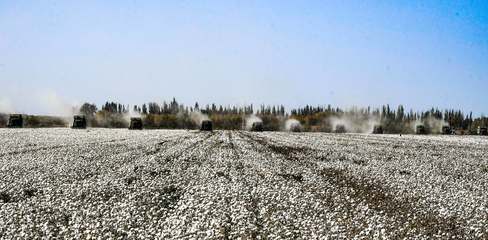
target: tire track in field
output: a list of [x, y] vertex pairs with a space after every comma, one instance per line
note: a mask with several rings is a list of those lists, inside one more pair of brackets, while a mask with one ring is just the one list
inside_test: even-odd
[[[169, 222], [164, 224], [171, 224], [171, 219], [176, 218], [193, 219], [197, 219], [196, 221], [201, 223], [209, 220], [206, 219], [220, 220], [224, 223], [218, 226], [214, 226], [221, 235], [221, 239], [230, 239], [230, 226], [228, 225], [231, 211], [223, 211], [231, 202], [227, 197], [223, 199], [219, 198], [219, 194], [215, 192], [214, 184], [219, 181], [219, 177], [209, 173], [213, 170], [219, 167], [218, 162], [214, 161], [216, 154], [222, 150], [222, 142], [218, 139], [225, 133], [222, 131], [214, 131], [212, 132], [200, 132], [196, 134], [205, 136], [197, 142], [181, 150], [185, 153], [179, 156], [173, 161], [179, 175], [179, 182], [176, 184], [183, 189], [183, 193], [179, 203], [184, 206], [186, 210], [181, 211], [177, 208], [167, 217]], [[197, 238], [197, 236], [189, 232], [187, 227], [176, 226], [181, 232], [179, 236], [183, 236], [186, 238]], [[225, 213], [224, 214], [216, 216], [214, 211], [222, 211]], [[207, 206], [211, 205], [212, 207], [202, 209], [203, 202]], [[206, 212], [205, 216], [198, 215], [199, 212]]]
[[[247, 232], [247, 236], [251, 239], [266, 239], [266, 237], [269, 233], [263, 231], [265, 228], [265, 223], [263, 218], [260, 213], [261, 209], [260, 205], [262, 200], [257, 197], [253, 193], [254, 190], [258, 188], [259, 180], [245, 177], [242, 177], [238, 180], [242, 182], [246, 189], [243, 189], [243, 192], [245, 192], [249, 198], [246, 202], [245, 206], [246, 210], [252, 214], [253, 218], [253, 223], [257, 229], [252, 229]], [[253, 171], [249, 174], [243, 173], [246, 171], [250, 171], [254, 169], [248, 167], [244, 167], [243, 159], [250, 158], [254, 157], [244, 150], [244, 144], [249, 144], [249, 142], [243, 135], [241, 131], [232, 131], [242, 142], [234, 143], [235, 137], [231, 139], [233, 143], [232, 146], [235, 149], [234, 152], [238, 160], [237, 165], [235, 168], [239, 176], [252, 176], [257, 174]]]
[[[264, 140], [255, 136], [260, 133], [238, 131], [238, 135], [244, 142], [239, 146], [247, 145], [251, 152], [249, 156], [253, 165], [249, 168], [252, 172], [244, 175], [259, 176], [254, 183], [249, 182], [249, 194], [251, 198], [249, 202], [249, 209], [255, 217], [255, 221], [258, 231], [253, 231], [251, 237], [261, 236], [265, 238], [272, 233], [266, 232], [262, 232], [262, 229], [268, 229], [277, 224], [281, 227], [289, 228], [292, 232], [291, 236], [286, 236], [286, 238], [298, 239], [303, 238], [303, 232], [299, 230], [300, 226], [292, 219], [276, 223], [273, 219], [273, 214], [281, 212], [287, 212], [282, 214], [288, 214], [288, 209], [280, 209], [274, 204], [270, 204], [269, 199], [259, 199], [252, 193], [253, 189], [260, 189], [267, 188], [269, 184], [274, 185], [279, 181], [289, 181], [294, 188], [298, 188], [301, 192], [302, 171], [304, 167], [296, 162], [285, 153], [304, 150], [296, 148], [293, 146], [271, 146], [261, 140]], [[254, 159], [253, 153], [263, 157], [263, 159], [257, 160]], [[261, 209], [263, 206], [266, 209], [263, 214]], [[269, 177], [269, 175], [279, 177], [277, 178]], [[291, 201], [289, 204], [293, 204]]]
[[[171, 147], [178, 150], [172, 153], [167, 156], [164, 156], [164, 159], [159, 159], [160, 164], [165, 162], [168, 163], [174, 162], [176, 160], [188, 161], [188, 159], [182, 158], [182, 154], [187, 152], [190, 153], [190, 158], [192, 158], [192, 154], [200, 148], [200, 147], [205, 146], [205, 142], [209, 141], [212, 137], [215, 137], [215, 132], [209, 132], [211, 133], [203, 132], [194, 133], [195, 135], [187, 137], [184, 142], [178, 143]], [[201, 137], [202, 137], [203, 134], [203, 138], [198, 140], [195, 142], [188, 145], [187, 146], [185, 141], [194, 136]], [[178, 144], [182, 144], [180, 145], [176, 145]], [[185, 147], [180, 146], [182, 145]]]
[[[127, 185], [130, 185], [141, 178], [141, 174], [148, 174], [152, 177], [156, 177], [163, 173], [169, 174], [169, 170], [164, 167], [192, 145], [182, 148], [180, 147], [187, 145], [187, 141], [195, 137], [195, 134], [183, 133], [161, 140], [157, 138], [151, 140], [155, 142], [150, 145], [146, 145], [145, 143], [140, 143], [129, 151], [119, 153], [116, 155], [133, 155], [124, 161], [123, 161], [112, 164], [117, 167], [103, 175], [108, 175], [113, 174], [114, 179], [124, 180]], [[161, 170], [153, 170], [143, 167], [145, 166], [144, 162], [150, 160], [151, 156], [163, 169]], [[206, 139], [202, 139], [193, 144], [197, 145]], [[165, 156], [167, 153], [176, 149], [176, 151], [168, 155], [171, 156]], [[130, 173], [124, 170], [131, 169]]]
[[[244, 238], [256, 239], [265, 238], [264, 225], [263, 219], [260, 215], [260, 207], [259, 207], [261, 200], [254, 195], [252, 191], [258, 187], [258, 181], [243, 176], [247, 176], [249, 175], [242, 172], [249, 170], [244, 167], [244, 159], [247, 157], [251, 157], [244, 150], [241, 142], [237, 142], [233, 135], [237, 135], [238, 139], [240, 131], [228, 131], [229, 144], [226, 148], [231, 150], [231, 162], [233, 166], [232, 168], [228, 168], [230, 173], [233, 173], [233, 181], [238, 183], [240, 188], [236, 189], [228, 188], [234, 191], [239, 191], [237, 195], [243, 195], [249, 197], [247, 198], [243, 197], [232, 200], [235, 201], [242, 202], [247, 213], [251, 214], [252, 218], [251, 222], [255, 225], [255, 229], [250, 227], [240, 235]], [[229, 216], [227, 216], [228, 231], [232, 231], [234, 229], [240, 229], [237, 224], [232, 223], [230, 215], [231, 209], [230, 199], [226, 199], [227, 201]], [[229, 181], [229, 184], [236, 185], [234, 184]]]
[[[232, 222], [232, 211], [231, 207], [232, 201], [236, 201], [227, 195], [224, 199], [225, 214], [224, 212], [222, 227], [220, 225], [220, 232], [223, 239], [232, 239], [231, 235], [232, 231], [235, 226]], [[239, 154], [237, 148], [234, 143], [232, 133], [232, 131], [223, 131], [221, 136], [226, 136], [227, 141], [218, 141], [216, 145], [213, 146], [213, 153], [222, 152], [226, 153], [226, 150], [230, 150], [230, 155], [231, 161], [239, 158]], [[219, 171], [216, 173], [219, 178], [225, 179], [226, 183], [226, 192], [232, 191], [231, 185], [233, 180], [231, 175], [232, 171], [227, 164], [224, 172]], [[218, 166], [219, 162], [212, 161], [208, 163], [210, 163], [214, 169]], [[210, 154], [208, 159], [212, 159]]]
[[[121, 164], [119, 168], [109, 172], [105, 175], [113, 175], [108, 177], [115, 180], [127, 186], [120, 187], [121, 184], [115, 184], [115, 190], [110, 193], [109, 197], [130, 193], [136, 195], [137, 200], [135, 206], [150, 206], [161, 209], [158, 218], [163, 219], [168, 218], [175, 209], [174, 208], [181, 200], [186, 190], [186, 186], [189, 186], [188, 180], [180, 177], [185, 176], [191, 177], [191, 174], [185, 174], [182, 165], [185, 157], [192, 154], [193, 150], [205, 145], [214, 134], [192, 133], [186, 133], [172, 139], [164, 139], [144, 148], [140, 151], [128, 162]], [[165, 168], [163, 171], [152, 171], [149, 165], [144, 162], [151, 161], [159, 167]], [[154, 199], [164, 199], [163, 205], [154, 205]], [[178, 174], [177, 181], [173, 181], [171, 175]], [[104, 196], [106, 192], [102, 191], [95, 194]], [[149, 217], [144, 214], [144, 218]], [[142, 176], [148, 174], [150, 176]]]
[[[183, 205], [196, 207], [196, 209], [179, 213], [185, 215], [185, 219], [196, 217], [193, 212], [207, 212], [206, 218], [217, 220], [217, 224], [213, 226], [217, 232], [220, 239], [234, 239], [239, 236], [258, 236], [258, 233], [249, 231], [250, 227], [245, 226], [246, 234], [239, 231], [243, 231], [242, 220], [235, 223], [236, 212], [240, 212], [236, 215], [248, 216], [253, 213], [258, 214], [257, 201], [246, 203], [247, 196], [250, 196], [252, 188], [248, 189], [251, 184], [246, 184], [246, 180], [237, 167], [242, 154], [242, 149], [239, 148], [239, 143], [235, 140], [233, 131], [215, 131], [212, 136], [202, 143], [194, 146], [187, 155], [183, 156], [179, 162], [180, 167], [184, 170], [178, 171], [188, 179], [183, 183], [189, 191], [193, 192], [193, 196], [189, 198], [184, 197], [182, 201], [188, 200], [188, 202], [182, 202]], [[201, 209], [200, 207], [203, 202], [211, 205], [210, 209]], [[219, 197], [221, 190], [226, 193], [224, 197]], [[196, 236], [184, 234], [187, 237], [196, 237]], [[220, 212], [218, 216], [215, 216], [215, 212]], [[252, 202], [256, 203], [253, 210]], [[244, 205], [244, 208], [235, 207]], [[258, 223], [258, 229], [262, 229]], [[240, 235], [235, 234], [240, 232]]]
[[[310, 157], [308, 153], [316, 150], [305, 147], [295, 147], [283, 145], [277, 143], [271, 139], [247, 133], [242, 133], [243, 136], [276, 154], [280, 155], [287, 159], [292, 163], [307, 167], [313, 172], [323, 177], [324, 180], [332, 184], [342, 190], [346, 194], [360, 202], [366, 202], [369, 207], [374, 210], [382, 213], [398, 222], [402, 223], [412, 229], [422, 229], [425, 234], [431, 237], [435, 237], [440, 232], [448, 233], [459, 239], [465, 237], [463, 229], [458, 227], [467, 225], [462, 220], [451, 217], [449, 218], [442, 218], [433, 212], [425, 212], [420, 215], [416, 209], [420, 209], [415, 204], [416, 198], [409, 201], [400, 200], [394, 197], [388, 189], [382, 187], [380, 183], [372, 181], [362, 181], [349, 174], [345, 170], [330, 168], [326, 168], [321, 170], [317, 170], [318, 166], [313, 162], [309, 160], [301, 160], [301, 156]], [[400, 238], [409, 236], [397, 236]], [[264, 150], [263, 154], [267, 154]]]
[[[244, 146], [250, 142], [241, 137], [240, 131], [225, 131], [223, 135], [227, 136], [225, 143], [220, 143], [218, 146], [220, 152], [223, 152], [225, 157], [227, 158], [225, 162], [220, 164], [225, 165], [226, 172], [220, 175], [225, 176], [226, 182], [226, 191], [230, 197], [225, 197], [226, 205], [226, 224], [222, 227], [225, 233], [234, 233], [239, 232], [240, 235], [224, 234], [223, 238], [228, 239], [239, 237], [246, 239], [265, 239], [270, 233], [264, 231], [266, 223], [260, 213], [261, 209], [262, 201], [254, 192], [259, 190], [259, 178], [249, 178], [249, 176], [255, 176], [255, 166], [249, 164], [249, 160], [254, 158], [252, 152], [246, 151]], [[247, 222], [253, 223], [250, 225], [243, 226], [236, 222], [232, 221], [232, 212], [236, 212], [235, 205], [237, 202], [239, 206], [244, 206], [244, 208], [238, 208], [239, 215], [246, 216]], [[251, 172], [249, 174], [244, 172]]]
[[[161, 140], [153, 139], [154, 144], [148, 145], [144, 143], [139, 143], [130, 151], [121, 152], [117, 155], [132, 155], [131, 157], [112, 165], [116, 167], [102, 175], [113, 175], [112, 178], [124, 181], [126, 185], [130, 185], [141, 179], [143, 174], [149, 174], [152, 180], [157, 180], [156, 177], [164, 176], [161, 173], [168, 175], [172, 174], [174, 166], [181, 163], [180, 159], [182, 159], [182, 155], [201, 145], [213, 135], [202, 136], [200, 133], [187, 133], [189, 132], [177, 135]], [[157, 164], [156, 170], [147, 165], [147, 161], [155, 161]], [[197, 141], [189, 141], [195, 139]]]

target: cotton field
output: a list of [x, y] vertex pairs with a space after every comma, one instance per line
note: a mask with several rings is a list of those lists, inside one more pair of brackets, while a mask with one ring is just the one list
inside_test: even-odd
[[433, 239], [488, 239], [488, 138], [475, 136], [433, 136], [306, 133], [223, 131], [204, 132], [181, 130], [155, 130], [139, 131], [104, 129], [75, 130], [69, 129], [0, 129], [0, 239], [62, 238], [79, 239], [97, 238], [142, 239], [225, 239]]

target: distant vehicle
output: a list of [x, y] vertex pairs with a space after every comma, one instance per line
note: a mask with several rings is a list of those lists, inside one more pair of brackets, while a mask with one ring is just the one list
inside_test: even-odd
[[75, 115], [74, 118], [72, 128], [75, 129], [86, 129], [87, 125], [86, 117], [83, 115]]
[[251, 131], [262, 132], [264, 130], [264, 126], [262, 122], [255, 122], [252, 124]]
[[131, 118], [130, 121], [129, 129], [132, 130], [142, 130], [143, 128], [143, 126], [142, 119], [138, 117], [134, 117], [136, 118]]
[[384, 132], [384, 130], [382, 126], [380, 125], [375, 125], [373, 130], [373, 134], [383, 134]]
[[423, 134], [427, 134], [427, 133], [426, 129], [424, 125], [417, 125], [416, 128], [416, 134], [423, 135]]
[[9, 120], [7, 126], [9, 128], [22, 128], [23, 126], [23, 116], [20, 114], [12, 114], [9, 116]]
[[453, 129], [452, 131], [451, 127], [447, 126], [443, 126], [442, 129], [442, 134], [445, 135], [449, 135], [453, 134]]
[[478, 127], [478, 135], [484, 136], [488, 135], [488, 131], [487, 127], [480, 127], [482, 126]]
[[337, 125], [335, 129], [335, 133], [346, 133], [347, 131], [346, 132], [346, 127], [343, 125]]
[[211, 120], [203, 120], [201, 124], [201, 126], [200, 130], [203, 131], [213, 131], [213, 124]]
[[302, 130], [301, 125], [297, 123], [298, 124], [292, 124], [290, 127], [290, 131], [293, 132], [301, 132]]

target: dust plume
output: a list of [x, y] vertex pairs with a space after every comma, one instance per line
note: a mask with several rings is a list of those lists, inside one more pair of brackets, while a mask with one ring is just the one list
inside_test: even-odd
[[416, 131], [416, 127], [420, 125], [422, 125], [426, 128], [429, 133], [434, 134], [438, 134], [442, 133], [442, 128], [445, 126], [450, 126], [448, 122], [447, 122], [442, 119], [438, 119], [431, 116], [428, 117], [423, 119], [424, 120], [418, 119], [411, 124], [411, 126], [414, 132]]
[[10, 99], [2, 97], [0, 97], [0, 113], [9, 114], [14, 113], [15, 111], [15, 110]]
[[427, 120], [427, 124], [426, 124], [430, 129], [431, 133], [437, 134], [442, 133], [442, 127], [447, 126], [449, 126], [449, 123], [448, 123], [442, 119], [438, 119], [431, 117], [430, 116]]
[[130, 123], [131, 118], [142, 118], [142, 116], [140, 112], [136, 111], [134, 111], [134, 109], [129, 107], [128, 111], [125, 113], [123, 113], [123, 116], [122, 116], [125, 122], [128, 124]]
[[64, 99], [56, 93], [52, 91], [48, 91], [42, 93], [38, 95], [39, 101], [42, 107], [48, 115], [51, 115], [63, 117], [71, 117], [74, 115], [79, 113], [79, 108], [80, 108], [79, 104], [75, 103], [69, 103]]
[[204, 114], [199, 111], [194, 111], [190, 113], [190, 117], [193, 122], [197, 125], [200, 126], [202, 122], [202, 121], [206, 120], [210, 120], [209, 119], [208, 115]]
[[328, 122], [329, 122], [332, 129], [334, 131], [336, 130], [337, 126], [341, 125], [345, 127], [346, 131], [352, 133], [372, 133], [376, 125], [380, 125], [380, 120], [378, 117], [374, 116], [368, 116], [365, 118], [357, 118], [350, 116], [343, 115], [345, 116], [337, 117], [332, 117], [328, 118]]
[[246, 121], [245, 128], [247, 130], [251, 130], [254, 123], [262, 123], [262, 119], [257, 116], [253, 114], [249, 116], [244, 120]]
[[289, 118], [291, 119], [287, 119], [285, 123], [285, 130], [288, 131], [301, 130], [302, 128], [302, 127], [299, 121], [295, 119]]

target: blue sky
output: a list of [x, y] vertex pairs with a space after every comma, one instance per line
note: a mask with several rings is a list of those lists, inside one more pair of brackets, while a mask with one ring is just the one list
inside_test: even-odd
[[458, 108], [478, 114], [488, 114], [488, 3], [483, 1], [397, 1], [0, 1], [0, 108], [29, 113], [58, 114], [59, 108], [86, 101], [100, 104], [107, 100], [118, 101], [126, 104], [168, 100], [174, 97], [186, 104], [215, 102], [225, 104], [283, 104], [289, 108], [307, 104], [317, 105], [332, 104], [344, 107], [388, 104], [393, 105], [403, 104], [408, 108], [421, 110], [436, 106], [443, 108]]

